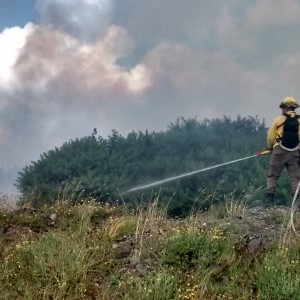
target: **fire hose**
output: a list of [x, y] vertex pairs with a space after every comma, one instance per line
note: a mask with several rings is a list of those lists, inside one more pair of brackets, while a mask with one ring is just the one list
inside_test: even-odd
[[272, 152], [269, 150], [264, 150], [266, 151], [257, 152], [253, 155], [242, 158], [227, 162], [208, 167], [198, 170], [187, 173], [182, 174], [177, 176], [168, 178], [148, 184], [132, 188], [122, 193], [123, 195], [129, 193], [137, 191], [142, 190], [169, 182], [175, 180], [180, 179], [184, 177], [190, 176], [198, 173], [203, 172], [220, 167], [241, 161], [245, 160], [262, 155], [269, 154]]

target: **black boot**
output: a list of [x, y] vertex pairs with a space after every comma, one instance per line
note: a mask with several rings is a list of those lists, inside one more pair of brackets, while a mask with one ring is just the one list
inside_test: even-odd
[[267, 193], [266, 195], [266, 199], [264, 205], [265, 208], [273, 208], [274, 206], [274, 202], [275, 196], [274, 198], [274, 193]]

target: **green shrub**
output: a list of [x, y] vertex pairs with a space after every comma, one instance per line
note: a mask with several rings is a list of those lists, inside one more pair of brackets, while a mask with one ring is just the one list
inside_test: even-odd
[[208, 268], [210, 265], [215, 264], [227, 247], [226, 243], [222, 240], [216, 239], [210, 236], [205, 234], [201, 235], [194, 233], [182, 233], [184, 234], [177, 235], [171, 238], [168, 243], [166, 248], [165, 253], [163, 260], [163, 264], [172, 265], [178, 267], [182, 269], [186, 269], [199, 265], [203, 268]]

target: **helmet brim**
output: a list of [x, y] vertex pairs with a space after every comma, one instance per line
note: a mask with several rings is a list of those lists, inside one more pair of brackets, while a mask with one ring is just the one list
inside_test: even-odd
[[297, 104], [289, 105], [291, 106], [282, 103], [279, 105], [279, 109], [280, 107], [281, 109], [290, 107], [293, 108], [297, 108], [300, 106]]

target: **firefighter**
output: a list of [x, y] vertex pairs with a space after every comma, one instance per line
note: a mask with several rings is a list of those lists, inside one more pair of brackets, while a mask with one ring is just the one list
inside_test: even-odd
[[274, 120], [267, 134], [267, 144], [268, 148], [271, 152], [271, 157], [268, 165], [267, 174], [267, 186], [266, 190], [267, 196], [267, 205], [274, 205], [274, 195], [276, 191], [277, 182], [284, 168], [286, 168], [289, 176], [292, 196], [295, 194], [300, 177], [299, 156], [299, 142], [300, 134], [299, 117], [294, 110], [299, 107], [296, 99], [292, 97], [285, 97], [279, 105], [283, 113]]

